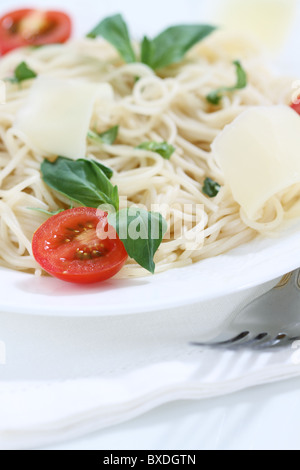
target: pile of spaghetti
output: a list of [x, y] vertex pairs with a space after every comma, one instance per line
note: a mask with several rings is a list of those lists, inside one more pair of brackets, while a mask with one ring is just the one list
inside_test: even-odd
[[[291, 194], [289, 199], [276, 200], [280, 208], [269, 205], [264, 212], [263, 218], [254, 222], [248, 219], [234, 199], [219, 167], [212, 155], [210, 146], [223, 128], [250, 106], [280, 104], [288, 104], [291, 99], [291, 79], [280, 78], [268, 70], [257, 45], [249, 39], [224, 32], [215, 32], [193, 47], [182, 61], [156, 71], [141, 62], [125, 63], [114, 48], [103, 39], [71, 41], [67, 44], [16, 50], [0, 60], [0, 79], [10, 77], [18, 65], [24, 62], [40, 76], [81, 80], [92, 83], [109, 83], [114, 90], [114, 98], [105, 108], [95, 104], [90, 129], [99, 133], [119, 125], [117, 140], [112, 144], [98, 145], [88, 138], [86, 157], [95, 159], [114, 170], [113, 183], [118, 186], [121, 205], [143, 204], [149, 209], [163, 205], [170, 208], [164, 215], [170, 228], [155, 257], [157, 273], [176, 267], [182, 267], [223, 253], [251, 240], [259, 233], [269, 232], [281, 223], [286, 206], [295, 195]], [[0, 106], [0, 263], [3, 267], [32, 272], [41, 272], [32, 255], [31, 241], [35, 230], [48, 218], [45, 214], [31, 209], [38, 208], [50, 211], [69, 207], [70, 203], [64, 196], [54, 191], [44, 183], [40, 170], [44, 158], [14, 126], [15, 117], [28, 95], [34, 79], [18, 84], [6, 82], [6, 103]], [[233, 63], [239, 59], [247, 76], [247, 86], [230, 93], [225, 92], [217, 104], [213, 104], [206, 98], [213, 90], [230, 88], [236, 82], [236, 70]], [[203, 236], [198, 246], [188, 247], [184, 237], [176, 238], [176, 223], [182, 220], [188, 232], [194, 220]], [[155, 152], [137, 147], [147, 141], [166, 142], [176, 148], [171, 158], [165, 159]], [[122, 277], [141, 276], [146, 272], [130, 259], [121, 272]], [[202, 189], [208, 178], [219, 185], [217, 195], [209, 195]], [[199, 205], [203, 208], [200, 219], [194, 212]], [[137, 51], [140, 45], [134, 44]]]

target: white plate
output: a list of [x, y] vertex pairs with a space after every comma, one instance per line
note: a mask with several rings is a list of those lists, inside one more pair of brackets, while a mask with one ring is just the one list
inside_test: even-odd
[[[287, 230], [275, 239], [258, 239], [225, 255], [204, 261], [191, 267], [174, 270], [152, 277], [135, 280], [121, 281], [111, 280], [101, 285], [85, 287], [70, 285], [51, 278], [36, 278], [30, 275], [0, 268], [0, 307], [1, 311], [40, 315], [79, 316], [85, 315], [94, 316], [129, 314], [156, 311], [202, 304], [213, 299], [250, 289], [272, 280], [291, 270], [300, 266], [300, 230], [300, 220], [296, 227]], [[169, 5], [154, 0], [142, 15], [136, 8], [136, 1], [127, 0], [125, 9], [116, 0], [96, 8], [94, 0], [86, 0], [84, 3], [64, 0], [63, 4], [48, 0], [47, 7], [63, 8], [72, 13], [75, 23], [75, 35], [82, 35], [92, 27], [97, 19], [119, 11], [123, 13], [129, 22], [134, 34], [140, 36], [145, 32], [150, 34], [170, 24], [195, 21], [201, 21], [205, 18], [197, 0], [178, 1], [175, 8], [170, 10]], [[26, 0], [2, 0], [0, 13], [26, 4]], [[293, 46], [283, 57], [281, 64], [293, 63]], [[43, 0], [36, 0], [34, 5], [44, 7]], [[157, 7], [160, 6], [160, 13], [157, 17]]]
[[176, 269], [150, 277], [131, 280], [110, 280], [100, 285], [80, 286], [70, 284], [48, 277], [37, 278], [32, 275], [4, 269], [0, 269], [0, 283], [1, 287], [0, 306], [1, 311], [43, 315], [47, 314], [63, 316], [98, 316], [132, 314], [196, 305], [231, 294], [247, 290], [268, 282], [300, 266], [300, 221], [294, 221], [294, 223], [280, 232], [275, 238], [259, 238], [224, 255], [205, 260], [186, 268]]

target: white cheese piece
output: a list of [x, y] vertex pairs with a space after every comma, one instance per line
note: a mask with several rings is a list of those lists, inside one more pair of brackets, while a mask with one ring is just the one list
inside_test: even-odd
[[215, 4], [216, 24], [226, 25], [229, 31], [236, 31], [251, 34], [251, 36], [257, 37], [260, 42], [276, 52], [286, 38], [292, 25], [293, 20], [295, 17], [295, 11], [297, 7], [297, 0], [223, 0], [219, 2], [210, 2]]
[[97, 85], [74, 80], [64, 80], [47, 77], [39, 77], [35, 81], [25, 104], [18, 113], [14, 124], [14, 128], [24, 134], [28, 143], [42, 154], [59, 155], [73, 159], [84, 158], [86, 153], [86, 140], [95, 102], [104, 101], [113, 99], [113, 90], [109, 84], [103, 84]]
[[241, 206], [249, 218], [253, 219], [257, 218], [258, 213], [272, 196], [300, 181], [300, 116], [287, 106], [279, 105], [267, 107], [254, 107], [244, 112], [223, 130], [212, 144], [212, 151], [224, 175], [225, 181], [230, 187], [234, 198]]

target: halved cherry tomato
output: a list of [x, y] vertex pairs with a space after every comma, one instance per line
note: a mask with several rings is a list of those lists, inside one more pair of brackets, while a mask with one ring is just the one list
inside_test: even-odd
[[22, 9], [8, 13], [0, 18], [0, 54], [2, 55], [16, 48], [27, 46], [34, 46], [58, 43], [63, 43], [69, 39], [71, 35], [72, 25], [70, 17], [65, 13], [58, 11], [41, 11], [30, 9]]
[[127, 260], [128, 256], [123, 244], [118, 237], [115, 231], [108, 223], [107, 214], [92, 208], [81, 207], [67, 210], [51, 217], [34, 233], [32, 244], [33, 254], [36, 260], [44, 270], [53, 276], [68, 282], [83, 284], [100, 282], [110, 278], [119, 272]]
[[289, 106], [300, 115], [300, 101], [299, 99], [299, 103], [293, 103]]

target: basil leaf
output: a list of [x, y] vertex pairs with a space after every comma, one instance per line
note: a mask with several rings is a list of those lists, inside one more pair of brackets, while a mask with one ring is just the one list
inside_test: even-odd
[[23, 60], [16, 68], [14, 72], [14, 78], [10, 78], [6, 79], [12, 83], [20, 83], [27, 80], [32, 79], [37, 77], [37, 74], [33, 70], [29, 68], [27, 64]]
[[247, 75], [240, 62], [238, 61], [234, 61], [233, 63], [236, 67], [237, 81], [235, 86], [231, 87], [222, 87], [209, 93], [206, 98], [208, 102], [209, 102], [214, 105], [218, 105], [220, 102], [222, 98], [224, 93], [236, 91], [236, 90], [245, 88], [247, 85]]
[[247, 85], [247, 76], [246, 72], [243, 68], [241, 62], [236, 60], [232, 63], [236, 66], [237, 79], [237, 83], [235, 87], [237, 89], [242, 89], [246, 87]]
[[219, 192], [221, 188], [220, 184], [214, 181], [210, 178], [206, 178], [204, 182], [203, 189], [202, 189], [205, 194], [212, 198], [216, 196]]
[[141, 48], [141, 61], [155, 70], [165, 67], [171, 64], [180, 62], [188, 51], [197, 43], [213, 32], [216, 28], [214, 26], [203, 24], [197, 25], [181, 25], [170, 27], [161, 33], [151, 41], [146, 36], [143, 41]]
[[120, 210], [117, 214], [109, 214], [108, 219], [109, 224], [114, 227], [123, 243], [128, 254], [132, 258], [141, 266], [154, 275], [155, 269], [154, 256], [160, 245], [167, 230], [167, 223], [161, 214], [147, 211], [136, 207]]
[[125, 62], [130, 63], [135, 62], [136, 58], [131, 43], [127, 26], [123, 18], [120, 14], [119, 14], [106, 18], [97, 25], [86, 37], [95, 38], [101, 36], [115, 47]]
[[93, 131], [88, 131], [88, 136], [90, 139], [102, 144], [112, 145], [116, 140], [118, 135], [119, 127], [120, 126], [115, 126], [103, 133], [99, 134]]
[[169, 160], [176, 149], [171, 145], [166, 142], [159, 143], [149, 141], [151, 142], [145, 142], [136, 147], [138, 149], [142, 149], [151, 151], [157, 153], [163, 157], [165, 159]]
[[153, 63], [154, 60], [155, 50], [153, 42], [145, 36], [141, 44], [141, 62], [145, 64], [149, 64]]
[[114, 206], [117, 211], [119, 206], [118, 188], [113, 186], [110, 181], [97, 163], [91, 160], [80, 159], [75, 161], [64, 157], [58, 157], [54, 164], [45, 159], [41, 166], [41, 169], [44, 182], [53, 189], [82, 205], [89, 207], [97, 207], [102, 204], [108, 204]]
[[93, 163], [97, 165], [100, 169], [106, 176], [109, 180], [112, 178], [113, 174], [113, 170], [111, 168], [107, 167], [99, 162], [94, 160], [93, 159]]
[[65, 211], [65, 209], [60, 209], [56, 211], [48, 211], [44, 209], [40, 208], [33, 208], [29, 207], [26, 209], [35, 211], [51, 216], [56, 215]]

